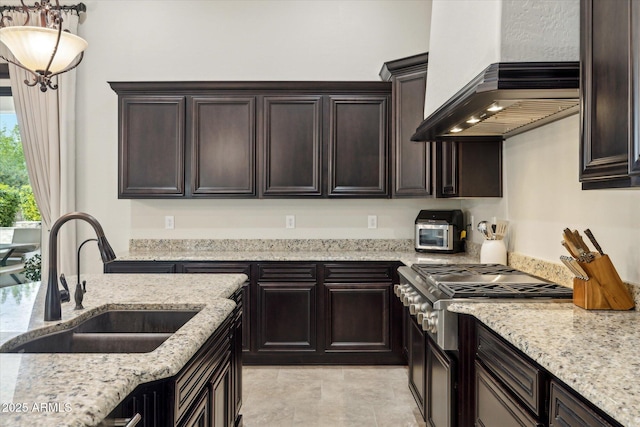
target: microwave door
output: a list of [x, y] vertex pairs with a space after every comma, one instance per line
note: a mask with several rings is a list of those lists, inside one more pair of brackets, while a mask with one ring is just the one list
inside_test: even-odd
[[418, 229], [418, 243], [420, 248], [429, 249], [450, 249], [450, 240], [449, 231], [450, 227], [446, 226], [430, 226]]

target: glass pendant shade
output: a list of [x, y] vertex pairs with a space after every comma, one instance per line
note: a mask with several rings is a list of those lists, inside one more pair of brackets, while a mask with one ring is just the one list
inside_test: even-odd
[[[45, 71], [55, 47], [58, 34], [58, 29], [29, 26], [13, 26], [0, 29], [0, 41], [6, 45], [18, 61], [25, 67], [33, 71]], [[60, 41], [57, 51], [49, 68], [49, 73], [56, 73], [63, 70], [71, 64], [77, 56], [87, 48], [88, 44], [84, 39], [73, 34], [62, 31], [60, 37]]]

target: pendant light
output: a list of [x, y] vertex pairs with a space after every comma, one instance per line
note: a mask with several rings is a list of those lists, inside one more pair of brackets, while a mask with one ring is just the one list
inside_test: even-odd
[[[29, 72], [32, 76], [32, 81], [27, 80], [23, 82], [29, 86], [40, 85], [40, 91], [45, 92], [49, 89], [56, 90], [59, 86], [52, 81], [53, 77], [76, 68], [83, 58], [83, 52], [89, 44], [80, 37], [62, 29], [62, 9], [57, 0], [54, 7], [49, 0], [43, 0], [30, 7], [26, 6], [23, 0], [21, 0], [22, 6], [15, 9], [26, 13], [26, 20], [22, 26], [8, 26], [7, 22], [13, 19], [9, 16], [3, 15], [0, 20], [0, 41], [5, 44], [14, 56], [16, 61], [0, 56], [3, 59]], [[31, 11], [39, 14], [40, 26], [29, 25]]]

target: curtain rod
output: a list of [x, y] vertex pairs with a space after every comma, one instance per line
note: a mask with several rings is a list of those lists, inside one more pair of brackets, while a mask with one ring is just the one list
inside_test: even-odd
[[[74, 11], [79, 15], [81, 13], [86, 12], [86, 6], [83, 2], [75, 5], [69, 6], [60, 6], [59, 9], [65, 11], [69, 10]], [[22, 6], [14, 5], [16, 6], [0, 6], [0, 13], [7, 11], [22, 11], [24, 10]], [[59, 8], [54, 8], [57, 9]]]

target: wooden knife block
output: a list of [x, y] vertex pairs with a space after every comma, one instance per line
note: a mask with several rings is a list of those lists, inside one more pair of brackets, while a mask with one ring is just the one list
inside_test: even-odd
[[578, 306], [590, 310], [629, 310], [635, 307], [633, 298], [625, 284], [621, 280], [610, 259], [607, 255], [603, 255], [596, 258], [591, 263], [580, 262], [581, 266], [589, 276], [589, 280], [582, 280], [574, 277], [573, 286], [573, 303]]

